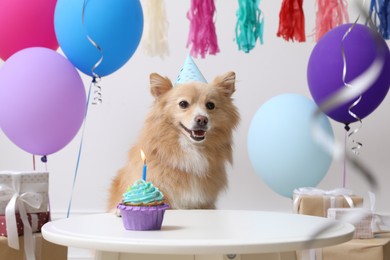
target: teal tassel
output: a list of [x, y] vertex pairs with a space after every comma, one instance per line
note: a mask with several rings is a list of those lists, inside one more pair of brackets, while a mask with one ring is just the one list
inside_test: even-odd
[[248, 53], [255, 47], [257, 39], [259, 39], [260, 43], [263, 44], [264, 17], [262, 12], [259, 8], [260, 0], [238, 0], [239, 8], [236, 13], [237, 19], [235, 34], [236, 34], [236, 41], [239, 49], [247, 53]]

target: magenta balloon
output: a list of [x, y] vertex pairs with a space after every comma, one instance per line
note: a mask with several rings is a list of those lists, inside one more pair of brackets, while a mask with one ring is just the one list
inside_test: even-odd
[[23, 150], [36, 155], [47, 155], [58, 151], [68, 144], [78, 132], [85, 116], [86, 104], [86, 94], [82, 80], [75, 68], [68, 60], [58, 53], [50, 49], [39, 47], [25, 49], [16, 53], [7, 60], [0, 69], [0, 122], [1, 128], [9, 139]]
[[57, 0], [0, 0], [0, 33], [1, 37], [0, 44], [0, 58], [5, 60], [13, 54], [20, 50], [30, 47], [46, 47], [55, 50], [58, 48], [58, 44], [55, 33], [54, 26], [54, 13]]
[[[343, 80], [343, 73], [342, 44], [345, 50], [346, 68], [346, 82], [348, 83], [363, 73], [372, 63], [376, 57], [381, 56], [384, 60], [384, 64], [379, 76], [362, 95], [362, 99], [350, 110], [354, 113], [361, 119], [373, 112], [380, 104], [388, 93], [390, 84], [390, 58], [389, 49], [386, 43], [378, 34], [376, 35], [366, 26], [357, 23], [350, 31], [343, 41], [343, 37], [350, 28], [352, 24], [344, 24], [333, 29], [324, 35], [315, 46], [312, 52], [308, 63], [307, 76], [310, 91], [313, 98], [318, 105], [322, 103], [339, 90], [344, 87]], [[331, 118], [339, 122], [347, 124], [358, 120], [350, 115], [348, 111], [350, 107], [357, 98], [351, 100], [347, 100], [340, 106], [330, 111], [325, 111]]]

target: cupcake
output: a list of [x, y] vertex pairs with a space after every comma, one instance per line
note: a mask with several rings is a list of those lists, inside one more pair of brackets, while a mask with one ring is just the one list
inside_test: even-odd
[[133, 186], [129, 187], [123, 195], [123, 201], [117, 207], [120, 209], [124, 226], [128, 230], [160, 230], [162, 223], [165, 211], [170, 206], [164, 203], [164, 197], [161, 191], [150, 182], [149, 183], [141, 179], [135, 182]]

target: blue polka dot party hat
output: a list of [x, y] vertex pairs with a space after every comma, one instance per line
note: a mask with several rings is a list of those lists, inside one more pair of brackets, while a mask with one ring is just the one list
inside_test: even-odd
[[192, 82], [202, 82], [207, 83], [206, 79], [204, 77], [193, 60], [190, 55], [187, 55], [186, 61], [185, 62], [175, 82], [175, 85]]

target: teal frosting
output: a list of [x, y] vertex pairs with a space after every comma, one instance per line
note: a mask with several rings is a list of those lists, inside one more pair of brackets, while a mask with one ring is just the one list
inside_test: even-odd
[[135, 205], [148, 204], [148, 203], [161, 202], [163, 201], [164, 197], [161, 191], [157, 188], [150, 182], [147, 182], [142, 179], [140, 179], [135, 182], [133, 186], [129, 187], [125, 193], [123, 195], [124, 199], [123, 200], [124, 203], [127, 203]]

